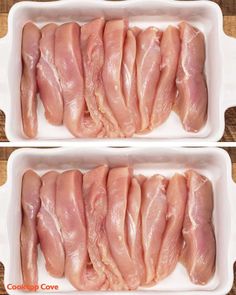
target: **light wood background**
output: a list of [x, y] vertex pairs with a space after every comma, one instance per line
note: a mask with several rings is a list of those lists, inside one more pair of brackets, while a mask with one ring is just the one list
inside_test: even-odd
[[[214, 0], [214, 2], [218, 3], [222, 9], [224, 16], [224, 29], [226, 33], [232, 36], [236, 37], [236, 0]], [[225, 116], [226, 126], [224, 135], [221, 141], [225, 141], [229, 142], [236, 141], [236, 108], [232, 108], [227, 111]], [[8, 12], [11, 6], [15, 3], [21, 1], [11, 0], [0, 0], [0, 37], [2, 37], [6, 34], [7, 30], [7, 18]], [[5, 118], [4, 113], [0, 111], [0, 141], [7, 141], [4, 128], [5, 124]], [[45, 2], [44, 0], [40, 2]], [[39, 0], [35, 0], [39, 2]]]

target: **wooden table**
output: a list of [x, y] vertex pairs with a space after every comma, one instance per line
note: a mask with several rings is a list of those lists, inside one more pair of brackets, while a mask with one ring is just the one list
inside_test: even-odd
[[[6, 170], [7, 160], [12, 152], [16, 148], [0, 148], [0, 186], [5, 183], [6, 179]], [[234, 181], [236, 182], [236, 147], [234, 148], [226, 148], [231, 158], [233, 165], [232, 173]], [[3, 282], [4, 274], [4, 269], [2, 264], [0, 262], [0, 295], [4, 295], [7, 294], [4, 288]], [[236, 263], [234, 268], [235, 274], [235, 280], [234, 285], [229, 295], [236, 295]]]
[[[223, 11], [224, 15], [224, 28], [226, 33], [232, 36], [236, 37], [236, 0], [213, 0], [220, 5]], [[230, 142], [232, 141], [236, 141], [236, 108], [232, 108], [226, 111], [226, 126], [223, 138], [222, 137], [221, 141], [226, 141]], [[7, 15], [10, 8], [13, 4], [21, 1], [11, 0], [0, 0], [0, 37], [4, 36], [7, 31]], [[7, 141], [4, 129], [5, 119], [4, 113], [0, 111], [0, 141]], [[41, 1], [44, 2], [46, 1]]]

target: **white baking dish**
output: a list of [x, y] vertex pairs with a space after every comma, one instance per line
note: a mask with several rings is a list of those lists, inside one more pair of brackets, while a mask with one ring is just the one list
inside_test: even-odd
[[[231, 172], [231, 162], [227, 152], [218, 148], [155, 148], [150, 149], [134, 148], [100, 148], [96, 149], [79, 148], [31, 149], [20, 149], [12, 153], [8, 161], [7, 172], [7, 183], [0, 188], [0, 259], [5, 267], [5, 277], [4, 282], [6, 287], [9, 283], [16, 284], [21, 284], [20, 249], [19, 239], [21, 222], [21, 211], [20, 200], [22, 175], [28, 169], [33, 169], [41, 174], [48, 170], [62, 171], [67, 169], [78, 168], [83, 171], [105, 163], [111, 166], [124, 165], [130, 165], [134, 167], [134, 172], [149, 175], [156, 173], [160, 173], [166, 176], [170, 176], [177, 171], [182, 172], [189, 168], [193, 168], [207, 176], [213, 182], [214, 194], [214, 210], [213, 219], [215, 230], [217, 247], [216, 270], [214, 278], [205, 286], [198, 286], [191, 283], [183, 266], [179, 264], [173, 274], [159, 284], [150, 289], [142, 289], [136, 292], [128, 292], [134, 294], [143, 294], [149, 292], [158, 291], [164, 294], [226, 294], [231, 288], [233, 281], [233, 263], [236, 259], [236, 184], [232, 181]], [[39, 283], [55, 284], [59, 285], [60, 294], [72, 294], [76, 292], [65, 279], [55, 279], [47, 275], [44, 265], [44, 260], [40, 252], [39, 259]], [[21, 294], [21, 292], [8, 290], [9, 294]], [[37, 291], [41, 294], [48, 294], [43, 291]]]
[[[183, 20], [187, 21], [195, 25], [204, 32], [206, 39], [206, 64], [205, 68], [209, 93], [209, 106], [207, 123], [201, 131], [195, 134], [184, 131], [177, 115], [173, 112], [166, 123], [149, 134], [140, 136], [130, 139], [99, 139], [108, 145], [125, 145], [137, 142], [142, 138], [153, 140], [192, 140], [217, 141], [222, 137], [224, 130], [224, 114], [226, 109], [232, 106], [236, 106], [236, 40], [225, 35], [223, 31], [222, 13], [218, 5], [210, 1], [201, 1], [145, 0], [145, 6], [143, 0], [112, 1], [92, 0], [64, 1], [38, 3], [34, 2], [21, 2], [13, 6], [9, 14], [8, 23], [8, 34], [0, 42], [0, 107], [6, 114], [6, 135], [10, 141], [21, 141], [26, 139], [22, 131], [20, 104], [21, 53], [21, 35], [24, 24], [28, 21], [32, 21], [41, 26], [46, 23], [51, 22], [61, 23], [71, 21], [77, 21], [81, 24], [95, 18], [103, 16], [107, 19], [127, 17], [132, 25], [137, 25], [143, 28], [153, 25], [163, 29], [169, 24], [176, 24]], [[39, 123], [38, 140], [77, 140], [63, 127], [56, 127], [48, 124], [44, 117], [43, 104], [39, 103]], [[81, 139], [80, 141], [92, 142], [98, 139]]]

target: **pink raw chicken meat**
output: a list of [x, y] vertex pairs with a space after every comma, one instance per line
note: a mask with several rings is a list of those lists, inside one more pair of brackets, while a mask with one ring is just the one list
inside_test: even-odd
[[82, 53], [84, 70], [85, 88], [85, 98], [87, 105], [89, 111], [94, 121], [99, 125], [101, 120], [105, 128], [107, 137], [115, 137], [119, 136], [119, 128], [118, 124], [111, 111], [108, 105], [106, 100], [104, 87], [102, 79], [102, 72], [104, 61], [103, 31], [105, 22], [103, 18], [99, 18], [87, 23], [81, 27], [81, 49]]
[[106, 184], [108, 171], [108, 167], [104, 165], [91, 170], [84, 174], [83, 181], [83, 191], [86, 213], [87, 222], [88, 242], [88, 251], [90, 259], [96, 270], [101, 276], [105, 273], [111, 290], [121, 290], [125, 288], [125, 284], [120, 272], [115, 263], [111, 255], [107, 238], [105, 225], [107, 210], [107, 197]]
[[104, 35], [105, 60], [103, 70], [103, 81], [105, 89], [107, 99], [113, 113], [118, 122], [120, 128], [124, 135], [124, 136], [128, 137], [132, 136], [135, 131], [135, 128], [133, 118], [131, 112], [126, 104], [124, 96], [122, 90], [122, 81], [121, 72], [122, 68], [123, 48], [125, 36], [127, 29], [127, 24], [126, 20], [113, 20], [107, 22], [105, 26]]
[[39, 42], [41, 35], [40, 31], [34, 24], [29, 22], [25, 25], [23, 29], [22, 40], [22, 74], [20, 90], [21, 92], [21, 113], [22, 117], [23, 129], [25, 135], [30, 138], [34, 138], [37, 134], [38, 129], [37, 112], [37, 91], [36, 70], [36, 66], [38, 62], [40, 54], [39, 49]]
[[190, 170], [186, 172], [188, 191], [189, 189], [188, 200], [183, 228], [183, 233], [184, 243], [181, 258], [183, 263], [186, 267], [192, 283], [204, 285], [212, 278], [215, 268], [216, 244], [212, 222], [213, 204], [213, 191], [211, 183], [207, 178], [199, 174], [196, 171]]
[[143, 184], [146, 180], [147, 179], [146, 176], [145, 176], [141, 174], [133, 176], [138, 180], [138, 181], [141, 187], [142, 187]]
[[144, 182], [142, 186], [142, 206], [141, 210], [142, 222], [142, 239], [144, 255], [144, 260], [146, 268], [146, 279], [145, 284], [148, 285], [152, 284], [156, 276], [156, 271], [158, 255], [161, 247], [161, 244], [166, 224], [167, 203], [166, 194], [167, 180], [163, 176], [159, 175], [153, 175]]
[[129, 249], [127, 243], [127, 230], [125, 225], [125, 221], [127, 204], [128, 191], [130, 183], [131, 177], [131, 170], [127, 167], [121, 167], [119, 168], [112, 168], [109, 172], [107, 183], [108, 201], [108, 210], [106, 220], [106, 229], [110, 247], [112, 255], [118, 267], [121, 272], [124, 279], [131, 290], [135, 289], [139, 286], [140, 282], [138, 271], [135, 266], [135, 264], [131, 257], [129, 253]]
[[185, 22], [183, 22], [179, 25], [180, 31], [180, 35], [182, 43], [179, 63], [177, 75], [177, 80], [178, 96], [176, 100], [175, 108], [181, 119], [184, 129], [189, 132], [198, 132], [205, 124], [207, 115], [208, 95], [204, 72], [205, 56], [205, 48], [204, 35], [197, 29]]
[[99, 290], [104, 283], [105, 279], [105, 276], [101, 276], [94, 270], [90, 260], [87, 249], [87, 231], [86, 224], [82, 191], [82, 174], [76, 170], [71, 170], [62, 173], [57, 178], [57, 189], [56, 194], [57, 198], [56, 203], [56, 210], [62, 233], [66, 258], [65, 261], [65, 276], [76, 289], [84, 291], [89, 290]]
[[57, 172], [51, 171], [42, 176], [42, 185], [40, 190], [40, 194], [41, 206], [37, 218], [38, 218], [37, 229], [39, 237], [40, 245], [42, 251], [46, 262], [46, 268], [50, 275], [54, 277], [61, 277], [64, 275], [65, 259], [64, 247], [59, 224], [56, 214], [56, 181], [58, 174]]
[[160, 43], [161, 33], [158, 29], [153, 27], [149, 27], [143, 31], [138, 34], [137, 39], [137, 55], [136, 59], [137, 69], [137, 87], [139, 102], [139, 108], [141, 116], [141, 132], [147, 131], [149, 125], [156, 91], [160, 75], [161, 56], [160, 47]]
[[61, 125], [63, 122], [63, 103], [62, 92], [60, 84], [59, 79], [55, 65], [55, 32], [58, 26], [52, 23], [43, 27], [41, 30], [42, 37], [40, 41], [40, 57], [39, 62], [37, 66], [37, 80], [39, 89], [40, 97], [44, 106], [45, 112], [45, 116], [49, 123], [56, 125]]
[[136, 60], [136, 53], [137, 49], [136, 38], [140, 30], [138, 28], [128, 29], [125, 40], [124, 47], [124, 52], [122, 66], [122, 71], [123, 89], [127, 107], [128, 107], [131, 112], [135, 125], [135, 129], [137, 133], [140, 129], [141, 125], [141, 121], [139, 109], [139, 105], [137, 91], [137, 83]]
[[170, 275], [175, 268], [180, 256], [183, 241], [182, 234], [182, 230], [185, 213], [186, 204], [187, 200], [187, 185], [186, 180], [184, 176], [179, 174], [175, 174], [170, 180], [168, 185], [167, 192], [167, 203], [168, 207], [167, 212], [167, 221], [166, 228], [164, 233], [160, 251], [157, 265], [156, 280], [159, 281]]
[[38, 275], [37, 262], [38, 252], [37, 248], [38, 242], [38, 236], [36, 226], [37, 216], [40, 206], [40, 197], [39, 199], [41, 183], [40, 177], [36, 173], [29, 169], [24, 175], [22, 181], [21, 203], [22, 207], [22, 221], [20, 238], [21, 246], [21, 264], [23, 279], [23, 284], [26, 286], [38, 285]]
[[179, 31], [176, 27], [169, 26], [163, 33], [161, 41], [161, 54], [162, 58], [161, 63], [161, 72], [153, 107], [152, 111], [151, 120], [151, 129], [160, 125], [165, 122], [170, 114], [173, 105], [175, 101], [177, 90], [175, 80], [176, 80], [176, 76], [180, 51], [181, 42], [180, 41]]
[[77, 137], [97, 137], [103, 125], [95, 123], [87, 112], [85, 101], [83, 67], [80, 46], [80, 27], [77, 23], [71, 22], [59, 26], [56, 31], [55, 42], [55, 62], [58, 72], [61, 84], [64, 101], [64, 124], [73, 135]]
[[128, 244], [130, 252], [131, 259], [134, 261], [135, 267], [138, 271], [138, 273], [140, 278], [140, 282], [142, 285], [145, 281], [145, 267], [143, 257], [142, 239], [141, 224], [141, 188], [138, 180], [133, 176], [130, 186], [128, 195], [127, 206], [126, 220], [127, 230]]

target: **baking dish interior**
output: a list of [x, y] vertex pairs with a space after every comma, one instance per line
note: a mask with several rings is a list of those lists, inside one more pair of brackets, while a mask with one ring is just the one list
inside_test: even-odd
[[[149, 290], [158, 291], [169, 292], [173, 291], [177, 292], [208, 291], [218, 291], [218, 294], [225, 294], [231, 285], [232, 271], [232, 266], [230, 262], [229, 245], [231, 228], [229, 192], [229, 181], [231, 174], [228, 156], [224, 151], [216, 149], [138, 149], [133, 148], [113, 149], [98, 149], [96, 150], [79, 148], [75, 149], [23, 149], [19, 150], [12, 155], [8, 164], [8, 180], [11, 185], [10, 200], [7, 219], [7, 228], [10, 248], [9, 263], [6, 268], [5, 283], [20, 284], [21, 280], [20, 249], [19, 236], [20, 238], [21, 214], [20, 198], [21, 192], [21, 181], [23, 173], [28, 169], [33, 169], [41, 175], [46, 171], [51, 170], [63, 171], [67, 169], [78, 168], [85, 171], [101, 164], [107, 164], [111, 167], [125, 165], [133, 166], [135, 174], [141, 173], [148, 176], [157, 173], [170, 177], [176, 172], [183, 172], [187, 169], [192, 168], [207, 176], [212, 182], [214, 190], [214, 209], [213, 220], [215, 231], [217, 247], [216, 266], [216, 271], [212, 280], [206, 286], [198, 286], [191, 283], [189, 279], [186, 271], [182, 265], [178, 264], [175, 270], [169, 277], [150, 289], [139, 289], [147, 291]], [[67, 294], [76, 290], [64, 279], [56, 279], [49, 276], [45, 269], [43, 257], [39, 249], [39, 283], [56, 284], [59, 286], [59, 291]]]
[[[141, 137], [161, 139], [181, 139], [188, 138], [195, 139], [202, 138], [200, 139], [220, 138], [223, 132], [224, 124], [223, 112], [220, 108], [220, 101], [222, 86], [222, 57], [221, 50], [222, 16], [219, 7], [215, 4], [209, 1], [163, 1], [157, 0], [155, 1], [147, 0], [143, 6], [143, 1], [139, 0], [121, 1], [116, 2], [102, 1], [58, 1], [55, 3], [39, 3], [25, 2], [15, 5], [12, 10], [9, 18], [10, 56], [8, 77], [10, 88], [10, 103], [8, 123], [6, 128], [9, 135], [10, 139], [21, 140], [25, 139], [22, 129], [20, 105], [20, 82], [22, 66], [21, 65], [21, 35], [24, 24], [28, 21], [32, 21], [39, 25], [40, 27], [49, 22], [55, 22], [59, 24], [71, 21], [76, 21], [82, 24], [100, 16], [109, 19], [128, 17], [131, 25], [135, 25], [145, 28], [149, 26], [156, 26], [162, 29], [166, 28], [169, 24], [176, 25], [181, 21], [185, 20], [195, 25], [204, 32], [206, 41], [206, 59], [205, 72], [207, 80], [209, 96], [209, 103], [207, 123], [204, 128], [197, 133], [189, 133], [184, 130], [178, 117], [173, 111], [168, 120], [161, 126], [150, 133]], [[53, 126], [48, 124], [44, 116], [44, 109], [39, 99], [39, 104], [38, 111], [39, 129], [37, 138], [43, 140], [57, 139], [62, 140], [74, 139], [73, 137], [64, 126]]]

